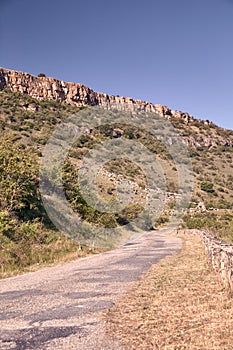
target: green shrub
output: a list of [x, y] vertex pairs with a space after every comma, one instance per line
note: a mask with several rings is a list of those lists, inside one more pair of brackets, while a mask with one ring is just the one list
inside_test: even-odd
[[212, 182], [208, 181], [202, 181], [200, 185], [201, 190], [209, 193], [213, 193], [215, 192], [214, 188], [214, 184]]

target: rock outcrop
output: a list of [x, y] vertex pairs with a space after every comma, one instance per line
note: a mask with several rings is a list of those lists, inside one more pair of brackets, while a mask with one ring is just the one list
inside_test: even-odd
[[[0, 91], [6, 88], [14, 92], [19, 92], [23, 94], [27, 94], [39, 100], [55, 100], [79, 107], [82, 106], [100, 106], [104, 108], [131, 111], [137, 111], [154, 112], [167, 119], [180, 119], [184, 125], [188, 125], [188, 132], [180, 132], [185, 144], [192, 147], [205, 147], [209, 148], [219, 146], [233, 146], [233, 136], [224, 138], [213, 132], [209, 136], [208, 129], [205, 134], [203, 130], [209, 126], [215, 125], [208, 121], [199, 121], [187, 113], [170, 109], [166, 106], [151, 103], [133, 99], [128, 97], [113, 96], [103, 93], [97, 92], [82, 84], [61, 81], [54, 78], [49, 78], [42, 76], [36, 76], [26, 73], [8, 69], [0, 68]], [[200, 134], [192, 128], [197, 121], [198, 127], [203, 129]], [[37, 111], [37, 107], [23, 106], [26, 109]]]
[[61, 81], [53, 78], [42, 77], [34, 76], [30, 74], [22, 72], [0, 68], [0, 90], [6, 88], [7, 88], [14, 92], [20, 92], [31, 96], [40, 100], [58, 100], [72, 105], [81, 106], [91, 105], [89, 106], [101, 106], [105, 108], [116, 108], [122, 110], [134, 111], [138, 110], [148, 112], [155, 112], [169, 119], [172, 116], [183, 119], [186, 121], [194, 120], [194, 118], [187, 113], [184, 113], [172, 110], [167, 107], [160, 104], [154, 104], [138, 100], [134, 100], [128, 97], [112, 96], [104, 93], [96, 92], [82, 84]]

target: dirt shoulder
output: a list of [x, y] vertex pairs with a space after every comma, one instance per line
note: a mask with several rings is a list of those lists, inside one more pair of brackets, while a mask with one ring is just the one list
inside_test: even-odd
[[185, 235], [181, 237], [184, 241], [182, 251], [178, 254], [164, 259], [150, 269], [140, 282], [136, 283], [133, 287], [114, 308], [105, 313], [105, 318], [108, 334], [114, 336], [127, 348], [140, 350], [159, 349], [173, 350], [177, 349], [222, 350], [228, 350], [233, 349], [233, 299], [229, 292], [222, 287], [219, 277], [211, 269], [202, 243], [198, 237]]

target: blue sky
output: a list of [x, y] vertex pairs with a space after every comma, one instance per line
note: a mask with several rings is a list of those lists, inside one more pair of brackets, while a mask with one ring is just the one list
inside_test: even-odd
[[120, 0], [116, 1], [98, 0], [81, 1], [77, 0], [0, 0], [0, 66], [28, 72], [36, 75], [41, 72], [56, 78], [85, 84], [94, 90], [122, 96], [126, 96], [166, 105], [173, 109], [181, 110], [201, 119], [208, 119], [221, 126], [233, 129], [232, 107], [233, 95], [233, 0], [142, 0]]

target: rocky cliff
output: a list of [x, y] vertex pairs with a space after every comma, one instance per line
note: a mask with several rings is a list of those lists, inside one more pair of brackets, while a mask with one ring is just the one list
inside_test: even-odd
[[154, 104], [126, 97], [110, 96], [108, 94], [96, 92], [82, 84], [61, 81], [53, 78], [42, 77], [34, 76], [30, 74], [22, 72], [0, 68], [0, 90], [7, 88], [14, 92], [19, 92], [24, 93], [41, 100], [58, 100], [73, 105], [80, 106], [84, 106], [88, 105], [93, 106], [99, 105], [105, 108], [116, 108], [122, 110], [126, 110], [133, 111], [137, 110], [149, 112], [155, 112], [167, 118], [174, 116], [175, 117], [181, 118], [187, 121], [193, 120], [193, 117], [186, 113], [171, 110], [167, 107], [160, 104]]
[[[113, 96], [95, 91], [82, 84], [61, 81], [54, 78], [40, 77], [22, 72], [0, 68], [0, 91], [6, 88], [14, 92], [18, 92], [29, 95], [40, 100], [57, 100], [71, 105], [80, 106], [100, 106], [104, 108], [111, 109], [115, 108], [119, 110], [136, 111], [155, 112], [167, 119], [180, 119], [185, 126], [181, 134], [185, 143], [193, 147], [205, 146], [206, 147], [212, 147], [221, 145], [233, 147], [233, 134], [228, 134], [222, 137], [223, 131], [219, 132], [215, 130], [208, 131], [208, 126], [214, 126], [214, 124], [208, 121], [199, 121], [198, 128], [202, 129], [201, 133], [198, 133], [194, 125], [197, 120], [192, 116], [187, 113], [179, 111], [172, 110], [167, 107], [160, 104], [154, 104], [138, 100], [134, 100], [128, 97]], [[218, 128], [220, 131], [225, 129]], [[205, 125], [207, 128], [205, 131]]]

